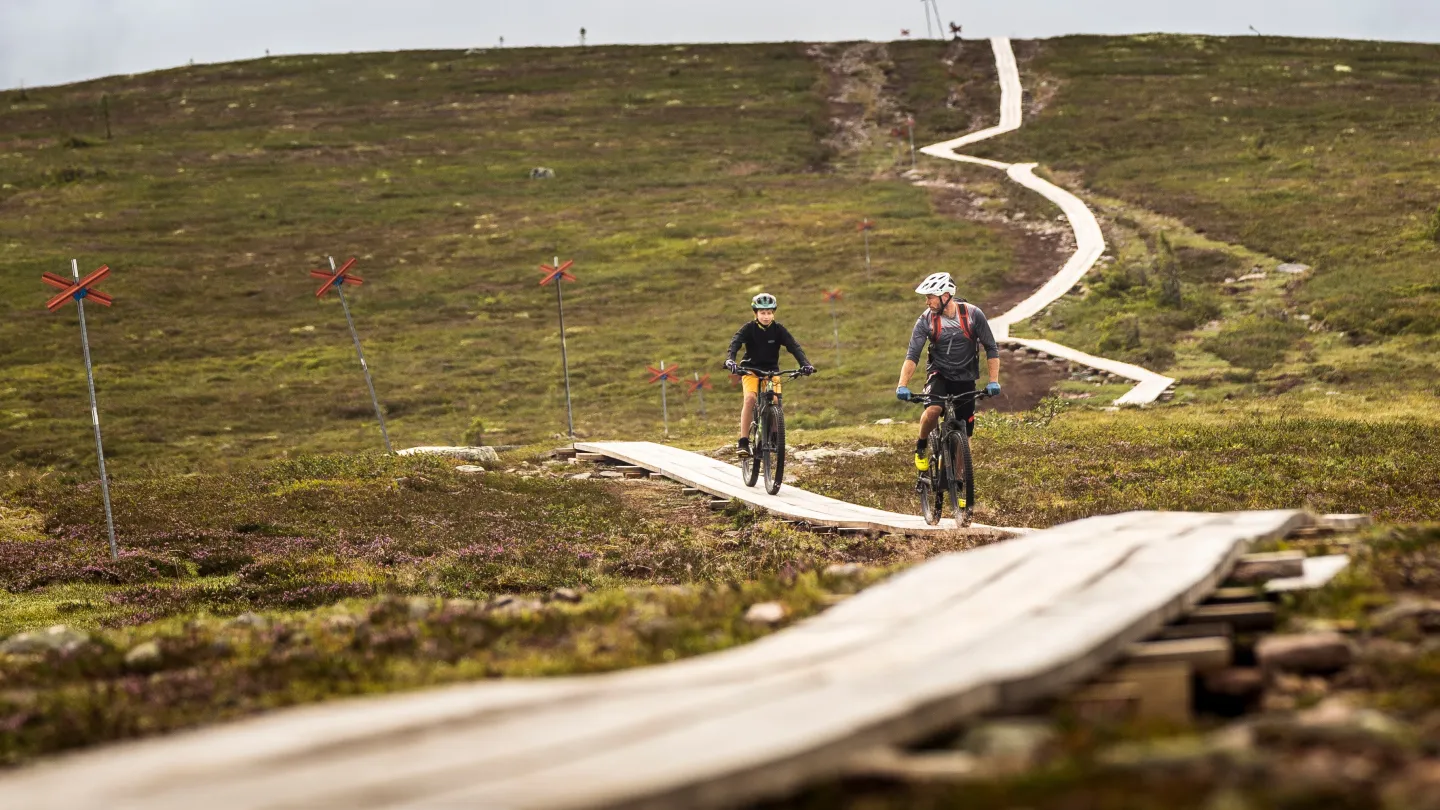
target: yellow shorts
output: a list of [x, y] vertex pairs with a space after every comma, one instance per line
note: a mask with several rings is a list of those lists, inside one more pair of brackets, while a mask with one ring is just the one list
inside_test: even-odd
[[[750, 374], [746, 374], [741, 378], [742, 390], [747, 394], [758, 394], [761, 378], [755, 376]], [[781, 393], [782, 384], [780, 378], [773, 378], [774, 390], [777, 393]]]

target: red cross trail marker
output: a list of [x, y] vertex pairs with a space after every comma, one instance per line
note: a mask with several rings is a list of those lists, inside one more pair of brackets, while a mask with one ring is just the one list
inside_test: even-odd
[[562, 264], [556, 255], [553, 265], [541, 265], [539, 270], [546, 275], [539, 281], [540, 286], [546, 286], [554, 282], [556, 291], [562, 355], [562, 363], [565, 385], [568, 434], [573, 445], [575, 439], [570, 379], [568, 369], [568, 358], [563, 311], [563, 281], [573, 282], [577, 280], [575, 276], [567, 271], [574, 265], [574, 260], [568, 260]]
[[82, 337], [82, 345], [97, 453], [98, 464], [103, 496], [109, 544], [112, 559], [119, 559], [101, 433], [84, 308], [84, 302], [87, 298], [107, 307], [113, 304], [113, 297], [90, 288], [104, 279], [111, 273], [109, 266], [102, 266], [81, 280], [78, 270], [78, 262], [72, 259], [72, 279], [47, 272], [41, 276], [43, 282], [62, 291], [47, 302], [46, 307], [52, 313], [63, 307], [67, 301], [74, 300], [77, 308]]
[[664, 433], [668, 438], [668, 414], [667, 383], [673, 381], [678, 381], [679, 366], [666, 367], [665, 362], [661, 361], [659, 370], [647, 365], [647, 369], [653, 375], [649, 381], [650, 384], [660, 383], [662, 393], [662, 410], [664, 422]]
[[711, 383], [709, 373], [702, 377], [697, 370], [694, 374], [694, 380], [687, 383], [687, 393], [698, 395], [700, 414], [702, 419], [706, 419], [706, 414], [704, 400], [704, 392], [713, 388]]
[[838, 330], [838, 317], [836, 308], [837, 304], [843, 297], [843, 293], [839, 288], [832, 291], [825, 291], [822, 293], [824, 300], [829, 303], [832, 317], [832, 323], [834, 330], [834, 335], [836, 354], [836, 365], [840, 367], [840, 344]]
[[867, 218], [863, 218], [857, 225], [857, 230], [861, 232], [863, 237], [865, 250], [865, 258], [867, 273], [867, 283], [871, 278], [871, 263], [868, 236], [869, 232], [874, 229], [874, 223]]
[[333, 288], [339, 297], [351, 334], [381, 431], [387, 453], [393, 454], [393, 450], [373, 382], [342, 287], [347, 284], [359, 285], [364, 283], [362, 279], [348, 274], [357, 261], [353, 256], [337, 269], [333, 257], [327, 257], [330, 265], [330, 271], [318, 269], [309, 271], [312, 277], [323, 278], [325, 282], [316, 293], [317, 299]]

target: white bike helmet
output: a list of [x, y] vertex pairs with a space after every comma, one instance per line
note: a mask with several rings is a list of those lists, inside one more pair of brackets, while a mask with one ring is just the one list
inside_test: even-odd
[[945, 272], [930, 274], [915, 290], [916, 294], [927, 295], [942, 295], [947, 293], [953, 295], [957, 293], [957, 288], [949, 273]]
[[774, 296], [767, 293], [760, 293], [752, 298], [752, 310], [774, 310], [778, 308], [778, 304], [777, 300]]

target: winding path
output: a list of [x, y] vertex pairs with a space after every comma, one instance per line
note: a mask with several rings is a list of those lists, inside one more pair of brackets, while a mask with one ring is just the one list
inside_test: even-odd
[[1005, 313], [989, 318], [997, 341], [1033, 349], [1132, 380], [1137, 384], [1114, 403], [1140, 405], [1154, 402], [1175, 380], [1129, 363], [1097, 357], [1047, 340], [1012, 337], [1009, 332], [1012, 325], [1031, 318], [1067, 292], [1093, 267], [1105, 250], [1103, 233], [1093, 213], [1078, 197], [1034, 174], [1035, 163], [1012, 164], [960, 154], [956, 149], [1019, 129], [1023, 121], [1022, 99], [1023, 93], [1016, 61], [1009, 37], [996, 37], [991, 39], [1001, 86], [1000, 123], [996, 126], [922, 148], [921, 152], [932, 157], [980, 165], [1006, 172], [1010, 179], [1042, 195], [1059, 206], [1075, 233], [1076, 250], [1059, 272], [1034, 293]]

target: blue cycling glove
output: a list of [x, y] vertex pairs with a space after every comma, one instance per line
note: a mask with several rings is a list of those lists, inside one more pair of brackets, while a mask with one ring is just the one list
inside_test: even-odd
[[910, 401], [912, 398], [912, 393], [908, 387], [900, 386], [896, 390], [896, 396], [899, 401]]
[[999, 395], [1001, 391], [1001, 385], [997, 382], [989, 382], [985, 389], [987, 395], [992, 397]]

